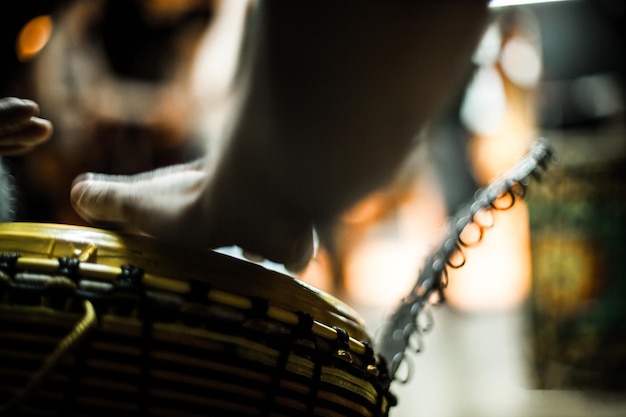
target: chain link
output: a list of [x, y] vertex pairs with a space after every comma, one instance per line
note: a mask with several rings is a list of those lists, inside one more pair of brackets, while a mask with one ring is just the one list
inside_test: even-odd
[[[463, 249], [479, 244], [485, 232], [494, 225], [493, 210], [506, 210], [514, 206], [517, 200], [525, 197], [527, 188], [532, 179], [540, 181], [543, 173], [555, 157], [547, 139], [541, 138], [535, 142], [527, 155], [512, 169], [482, 189], [478, 190], [470, 203], [460, 208], [454, 216], [448, 220], [446, 236], [438, 247], [428, 256], [412, 290], [402, 301], [383, 327], [379, 351], [388, 362], [391, 379], [395, 379], [397, 370], [406, 357], [406, 352], [411, 350], [419, 352], [423, 346], [423, 335], [432, 329], [433, 319], [429, 307], [444, 301], [444, 290], [448, 282], [447, 268], [461, 268], [465, 263], [465, 255]], [[407, 375], [402, 381], [408, 380], [411, 375]]]

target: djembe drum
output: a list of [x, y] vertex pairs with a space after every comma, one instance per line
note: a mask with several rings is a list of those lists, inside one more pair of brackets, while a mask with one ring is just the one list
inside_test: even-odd
[[121, 234], [91, 228], [32, 223], [0, 223], [0, 402], [3, 415], [53, 416], [66, 415], [109, 416], [115, 414], [191, 416], [385, 416], [395, 400], [389, 392], [389, 378], [385, 362], [373, 352], [362, 320], [344, 303], [295, 279], [250, 263], [212, 251], [196, 251], [169, 246], [145, 237]]

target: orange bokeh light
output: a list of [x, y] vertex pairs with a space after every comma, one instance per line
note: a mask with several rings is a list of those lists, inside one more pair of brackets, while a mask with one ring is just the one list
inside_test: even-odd
[[529, 296], [531, 284], [530, 234], [527, 208], [524, 201], [518, 201], [510, 210], [494, 212], [496, 217], [493, 227], [486, 231], [480, 243], [474, 247], [464, 248], [466, 262], [460, 269], [448, 269], [449, 285], [446, 291], [446, 297], [449, 304], [462, 311], [488, 311], [505, 310], [519, 307]]
[[50, 15], [42, 15], [32, 19], [24, 25], [19, 34], [16, 43], [16, 53], [19, 60], [23, 62], [31, 59], [42, 50], [49, 40], [52, 33], [53, 24]]

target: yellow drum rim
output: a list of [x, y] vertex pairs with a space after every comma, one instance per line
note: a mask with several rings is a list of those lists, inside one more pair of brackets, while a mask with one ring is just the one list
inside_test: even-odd
[[144, 236], [89, 227], [47, 223], [14, 222], [0, 224], [0, 252], [18, 252], [22, 258], [17, 262], [33, 264], [37, 262], [38, 268], [54, 270], [58, 266], [57, 257], [76, 257], [82, 260], [80, 267], [87, 274], [116, 277], [122, 265], [131, 264], [144, 270], [144, 284], [176, 293], [183, 293], [189, 290], [188, 283], [193, 280], [210, 284], [212, 297], [217, 297], [228, 303], [245, 303], [251, 296], [266, 299], [276, 314], [283, 316], [283, 320], [290, 321], [289, 313], [303, 312], [315, 318], [318, 330], [328, 338], [334, 338], [334, 327], [342, 328], [350, 335], [351, 343], [357, 345], [357, 351], [361, 350], [360, 342], [370, 342], [363, 320], [352, 308], [340, 300], [293, 277], [269, 270], [259, 265], [206, 249], [175, 246]]

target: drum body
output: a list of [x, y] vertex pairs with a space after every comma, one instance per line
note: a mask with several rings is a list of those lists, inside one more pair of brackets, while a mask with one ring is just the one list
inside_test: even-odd
[[166, 245], [144, 237], [120, 234], [91, 228], [31, 223], [0, 223], [0, 404], [5, 414], [41, 416], [70, 415], [109, 416], [115, 413], [163, 416], [385, 416], [394, 402], [384, 361], [374, 353], [362, 321], [346, 304], [293, 278], [213, 251], [184, 249]]

